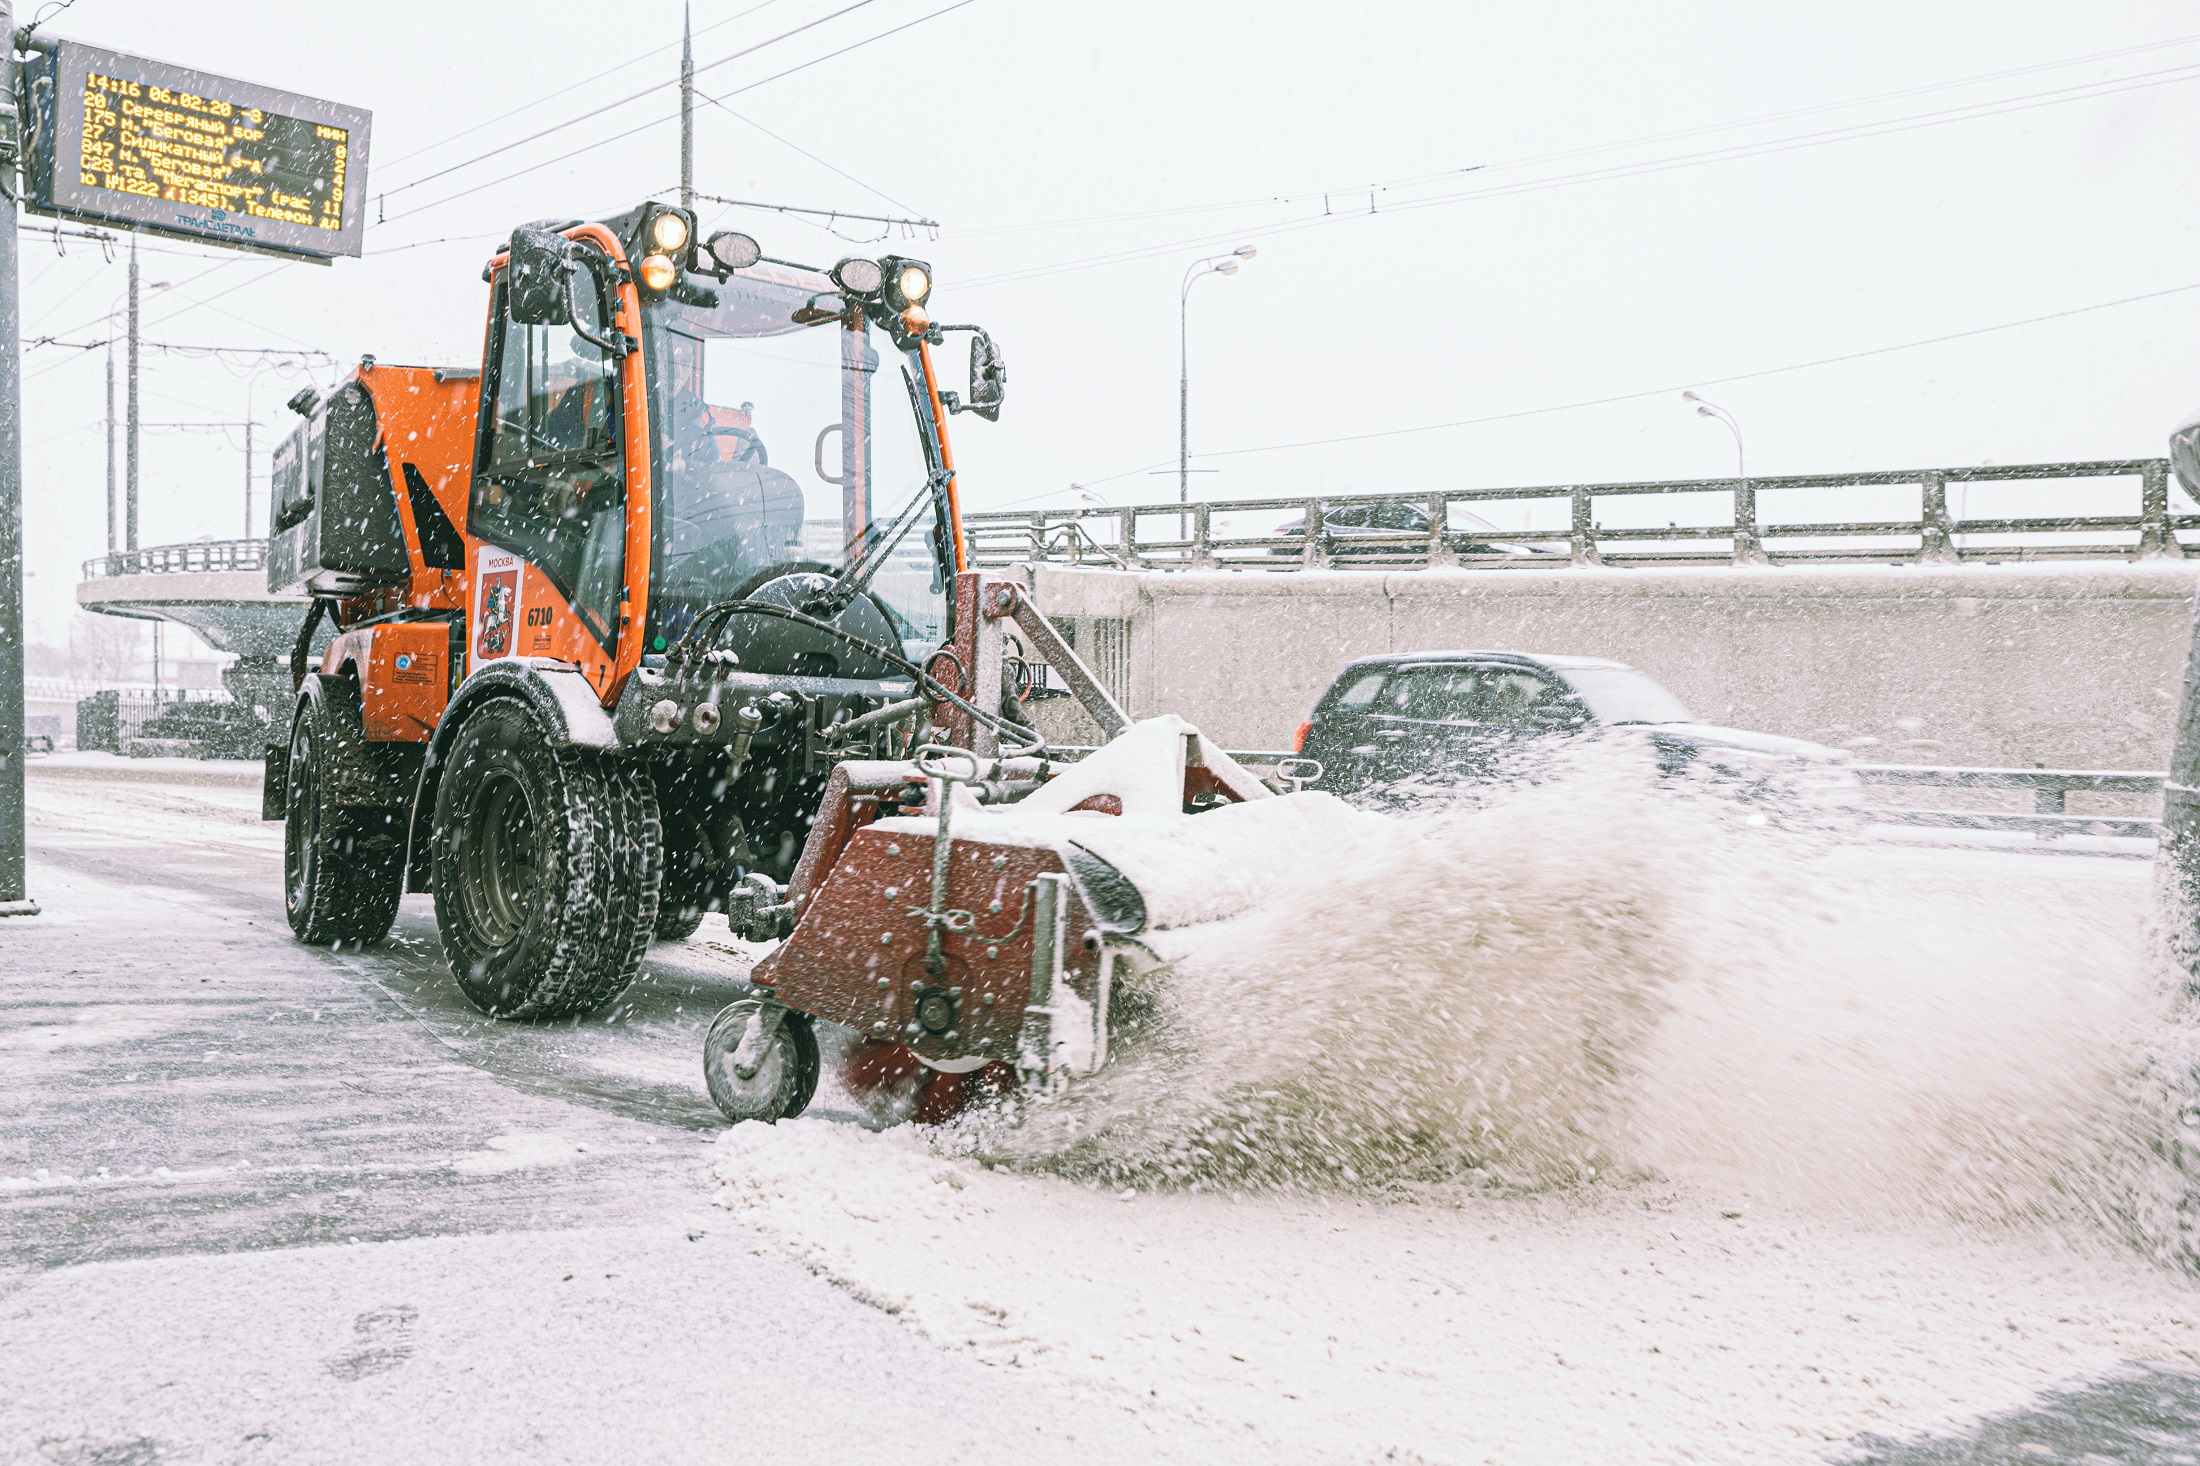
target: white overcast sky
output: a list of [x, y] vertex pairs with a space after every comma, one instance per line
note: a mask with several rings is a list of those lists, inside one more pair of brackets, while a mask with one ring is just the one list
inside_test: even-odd
[[[1260, 252], [1237, 276], [1200, 281], [1191, 304], [1192, 440], [1206, 497], [1688, 477], [1732, 472], [1733, 441], [1677, 399], [1691, 383], [1743, 423], [1752, 471], [1789, 472], [2153, 455], [2200, 390], [2190, 347], [2200, 320], [2195, 137], [2200, 137], [2200, 14], [2177, 4], [1367, 4], [964, 1], [875, 0], [717, 67], [709, 64], [851, 5], [851, 0], [697, 0], [700, 89], [731, 100], [698, 114], [698, 187], [722, 195], [941, 220], [938, 237], [886, 242], [755, 211], [707, 212], [797, 260], [898, 250], [936, 263], [935, 316], [989, 325], [1012, 370], [1004, 420], [957, 422], [966, 504], [1065, 502], [1074, 481], [1117, 503], [1173, 498], [1176, 442], [1177, 288], [1188, 261], [1245, 242]], [[531, 142], [527, 135], [676, 75], [678, 0], [207, 7], [138, 0], [75, 0], [51, 33], [365, 107], [374, 117], [369, 191], [389, 221], [367, 231], [367, 257], [321, 270], [163, 242], [144, 255], [149, 340], [323, 349], [340, 359], [474, 363], [482, 332], [481, 261], [515, 221], [613, 212], [678, 180], [671, 87]], [[104, 550], [101, 355], [42, 348], [26, 354], [26, 527], [33, 634], [61, 636], [80, 560]], [[241, 434], [163, 430], [146, 433], [142, 543], [237, 535], [243, 525]], [[94, 246], [23, 239], [25, 335], [96, 339], [125, 278]], [[222, 365], [148, 352], [143, 387], [149, 423], [243, 420], [250, 383]], [[2160, 298], [1808, 370], [1753, 374], [2181, 288]], [[253, 390], [263, 512], [266, 453], [296, 379], [270, 373]], [[1308, 448], [1236, 451], [1488, 417], [1499, 421]], [[782, 77], [779, 73], [913, 21], [912, 28]]]

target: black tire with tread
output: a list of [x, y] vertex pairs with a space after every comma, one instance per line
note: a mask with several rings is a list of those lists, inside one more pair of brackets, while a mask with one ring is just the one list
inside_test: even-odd
[[318, 674], [320, 697], [301, 700], [293, 718], [284, 805], [285, 912], [296, 938], [311, 945], [369, 945], [386, 937], [395, 919], [403, 891], [405, 818], [402, 808], [344, 806], [332, 802], [334, 780], [326, 762], [365, 740], [357, 688], [345, 677]]
[[715, 874], [715, 853], [697, 820], [667, 812], [660, 823], [664, 848], [664, 867], [654, 937], [656, 941], [677, 942], [692, 936], [702, 923], [707, 902], [712, 899]]
[[632, 982], [657, 920], [663, 856], [657, 802], [646, 772], [601, 750], [551, 746], [535, 716], [517, 700], [497, 698], [471, 711], [451, 743], [437, 789], [431, 858], [438, 927], [452, 971], [466, 997], [484, 1012], [502, 1018], [545, 1019], [583, 1014], [602, 1007]]
[[681, 942], [692, 936], [700, 928], [705, 913], [699, 907], [682, 905], [661, 905], [654, 933], [654, 940], [666, 942]]

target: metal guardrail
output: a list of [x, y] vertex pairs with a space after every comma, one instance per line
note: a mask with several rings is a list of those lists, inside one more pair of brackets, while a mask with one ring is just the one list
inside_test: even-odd
[[[2200, 514], [2171, 514], [2167, 458], [1652, 482], [1560, 485], [1383, 495], [1339, 495], [971, 513], [963, 517], [974, 560], [988, 567], [1027, 562], [1110, 565], [1127, 569], [1407, 568], [1436, 565], [1518, 568], [1603, 564], [1776, 563], [1951, 563], [2024, 559], [2183, 556], [2177, 533], [2200, 530]], [[1946, 490], [1950, 484], [2138, 478], [2138, 513], [1959, 519], [1950, 516]], [[1760, 513], [1759, 496], [1783, 491], [1883, 488], [1915, 485], [1920, 494], [1917, 518], [1767, 523]], [[1730, 494], [1733, 517], [1720, 524], [1605, 527], [1597, 516], [1597, 501], [1694, 493]], [[1571, 506], [1568, 528], [1507, 531], [1450, 527], [1454, 506], [1561, 499]], [[1216, 519], [1255, 513], [1298, 514], [1301, 531], [1218, 534]], [[1421, 527], [1337, 526], [1339, 510], [1402, 505]], [[1823, 543], [1847, 539], [1902, 540], [1902, 544], [1844, 545]], [[1979, 537], [1999, 537], [1997, 544], [1966, 543]]]
[[[1964, 811], [1873, 807], [1869, 812], [1871, 822], [1921, 827], [2031, 833], [2044, 838], [2067, 835], [2097, 835], [2152, 839], [2159, 833], [2158, 818], [2069, 814], [2065, 808], [2068, 794], [2079, 792], [2161, 795], [2167, 775], [2149, 772], [1853, 764], [1847, 766], [1864, 786], [2033, 792], [2034, 812]], [[1225, 750], [1226, 756], [1250, 767], [1273, 767], [1300, 755], [1282, 750]], [[1093, 746], [1053, 747], [1051, 756], [1075, 762], [1097, 750]]]
[[2069, 834], [2092, 834], [2154, 839], [2159, 829], [2159, 819], [2123, 816], [2070, 815], [2065, 805], [2069, 792], [2127, 793], [2160, 796], [2167, 773], [1884, 765], [1851, 765], [1865, 786], [1991, 790], [2031, 790], [2035, 809], [2030, 814], [1978, 811], [1875, 809], [1871, 814], [1880, 822], [1939, 828], [2035, 832], [2044, 837]]
[[83, 562], [82, 578], [86, 580], [146, 574], [264, 571], [266, 563], [266, 542], [257, 538], [220, 541], [201, 541], [115, 552]]

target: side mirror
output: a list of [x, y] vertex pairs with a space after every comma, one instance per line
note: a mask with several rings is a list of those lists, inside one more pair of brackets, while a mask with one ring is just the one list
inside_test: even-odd
[[967, 400], [950, 391], [940, 390], [940, 399], [950, 413], [975, 412], [988, 421], [997, 421], [1005, 392], [1006, 368], [998, 349], [983, 328], [973, 325], [934, 326], [931, 339], [936, 345], [945, 332], [968, 332], [972, 334]]
[[507, 273], [507, 307], [510, 318], [520, 325], [556, 326], [571, 325], [574, 320], [572, 295], [579, 266], [574, 243], [554, 231], [524, 226], [514, 230], [510, 240]]
[[967, 410], [975, 412], [988, 421], [997, 421], [1005, 393], [1006, 369], [999, 350], [986, 332], [979, 330], [973, 336], [970, 357]]

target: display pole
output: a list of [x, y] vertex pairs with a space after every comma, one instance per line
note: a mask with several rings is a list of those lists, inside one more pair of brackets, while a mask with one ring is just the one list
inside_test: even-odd
[[6, 86], [0, 90], [0, 177], [8, 186], [0, 189], [0, 916], [38, 915], [39, 907], [27, 896], [26, 873], [25, 762], [28, 745], [25, 721], [22, 520], [20, 326], [16, 186], [19, 129], [17, 99], [19, 87], [11, 0], [0, 0], [0, 34], [8, 38]]

